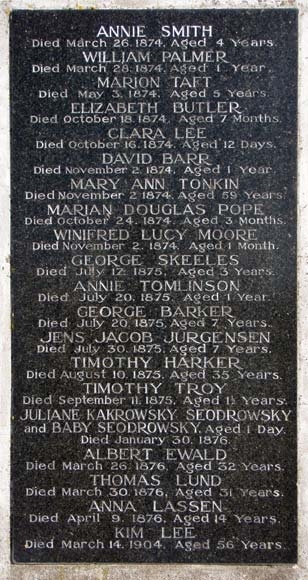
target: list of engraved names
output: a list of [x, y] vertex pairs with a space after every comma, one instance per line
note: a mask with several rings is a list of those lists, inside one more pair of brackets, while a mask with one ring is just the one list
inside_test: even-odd
[[257, 563], [294, 562], [296, 558], [296, 344], [296, 235], [296, 10], [13, 11], [11, 19], [13, 378], [12, 538], [14, 562], [108, 562]]

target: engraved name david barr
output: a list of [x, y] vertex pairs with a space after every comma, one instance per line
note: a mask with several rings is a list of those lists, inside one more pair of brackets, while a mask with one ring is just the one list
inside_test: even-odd
[[13, 411], [12, 434], [12, 562], [285, 563], [296, 562], [296, 130], [297, 10], [38, 11], [20, 10], [11, 14], [12, 286], [14, 326], [12, 336]]

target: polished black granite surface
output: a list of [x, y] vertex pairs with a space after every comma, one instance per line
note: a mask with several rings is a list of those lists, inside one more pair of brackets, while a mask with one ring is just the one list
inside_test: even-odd
[[11, 17], [12, 292], [13, 402], [12, 441], [12, 562], [273, 563], [296, 562], [296, 248], [297, 10], [277, 10], [115, 10], [13, 11]]

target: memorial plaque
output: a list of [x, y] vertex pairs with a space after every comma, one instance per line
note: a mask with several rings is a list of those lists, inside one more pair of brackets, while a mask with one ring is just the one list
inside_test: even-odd
[[12, 250], [13, 335], [12, 562], [235, 563], [291, 563], [296, 561], [296, 158], [297, 10], [116, 10], [12, 11], [11, 20]]

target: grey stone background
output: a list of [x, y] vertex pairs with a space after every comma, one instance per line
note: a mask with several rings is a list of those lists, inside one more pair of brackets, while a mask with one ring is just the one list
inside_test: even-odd
[[[0, 580], [308, 580], [308, 388], [305, 381], [308, 371], [308, 200], [308, 0], [75, 0], [0, 0], [0, 224]], [[10, 173], [9, 136], [9, 74], [8, 59], [9, 49], [8, 26], [10, 11], [14, 9], [69, 9], [164, 9], [179, 8], [204, 9], [241, 8], [245, 9], [288, 8], [298, 8], [300, 24], [299, 76], [300, 80], [299, 107], [299, 140], [298, 263], [299, 296], [298, 305], [299, 329], [298, 333], [299, 405], [299, 560], [297, 565], [242, 565], [187, 565], [181, 564], [133, 565], [77, 564], [11, 565], [10, 560], [9, 506], [10, 399], [10, 296], [9, 273], [9, 201]]]

